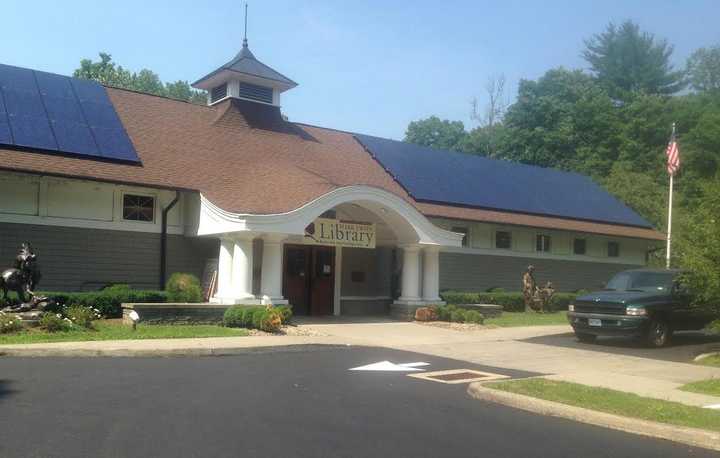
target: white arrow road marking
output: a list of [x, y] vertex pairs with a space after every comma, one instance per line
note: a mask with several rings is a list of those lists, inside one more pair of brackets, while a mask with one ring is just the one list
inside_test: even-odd
[[394, 371], [401, 372], [420, 371], [425, 370], [416, 368], [415, 366], [425, 366], [430, 364], [428, 363], [418, 362], [414, 363], [396, 364], [386, 360], [380, 362], [348, 369], [352, 371]]
[[708, 405], [703, 407], [703, 408], [710, 409], [720, 409], [720, 404], [714, 404], [712, 405]]
[[421, 362], [414, 362], [410, 363], [404, 363], [398, 364], [399, 366], [408, 367], [418, 367], [429, 366], [430, 364], [431, 363]]

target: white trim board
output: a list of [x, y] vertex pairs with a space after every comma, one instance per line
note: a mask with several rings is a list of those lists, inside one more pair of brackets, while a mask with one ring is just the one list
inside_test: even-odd
[[564, 261], [571, 261], [614, 264], [645, 266], [645, 263], [639, 263], [630, 259], [605, 257], [595, 257], [587, 255], [561, 255], [549, 253], [545, 253], [539, 254], [533, 251], [521, 251], [498, 249], [472, 248], [464, 247], [441, 247], [441, 253], [452, 253], [468, 255], [502, 256], [511, 257], [517, 257], [535, 259], [542, 259]]

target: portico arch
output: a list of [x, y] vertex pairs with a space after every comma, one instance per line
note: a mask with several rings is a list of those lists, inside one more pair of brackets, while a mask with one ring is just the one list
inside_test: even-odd
[[[351, 186], [336, 189], [315, 199], [299, 208], [285, 213], [260, 215], [226, 212], [201, 195], [198, 224], [196, 236], [216, 236], [223, 239], [218, 269], [220, 278], [218, 302], [247, 303], [269, 301], [276, 303], [283, 300], [277, 285], [281, 285], [282, 267], [282, 249], [278, 246], [285, 242], [304, 243], [305, 228], [328, 210], [337, 210], [341, 213], [355, 213], [353, 208], [358, 208], [357, 215], [371, 215], [388, 230], [386, 240], [379, 242], [403, 249], [402, 264], [402, 293], [398, 301], [403, 304], [416, 306], [440, 300], [438, 293], [439, 262], [438, 251], [443, 247], [454, 247], [461, 246], [463, 235], [451, 232], [435, 226], [410, 203], [398, 196], [381, 189], [367, 186]], [[253, 257], [247, 254], [247, 241], [261, 237], [270, 249], [262, 255], [262, 291], [260, 297], [255, 297], [246, 290], [240, 291], [233, 279], [240, 279], [240, 287], [253, 282], [246, 277], [253, 271], [242, 264]], [[240, 255], [238, 260], [233, 257], [234, 252]], [[238, 269], [242, 275], [233, 273]]]

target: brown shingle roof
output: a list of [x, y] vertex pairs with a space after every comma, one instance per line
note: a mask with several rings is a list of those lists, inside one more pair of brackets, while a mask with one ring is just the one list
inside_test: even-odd
[[135, 184], [157, 187], [200, 191], [216, 205], [230, 212], [261, 214], [281, 213], [295, 209], [336, 188], [353, 185], [366, 185], [380, 188], [400, 196], [427, 215], [554, 228], [661, 240], [662, 235], [651, 230], [526, 215], [417, 203], [382, 168], [349, 133], [282, 121], [278, 108], [230, 99], [211, 108], [109, 87], [108, 93], [132, 140], [142, 162], [141, 166], [98, 161], [73, 157], [0, 148], [0, 168], [20, 171]]

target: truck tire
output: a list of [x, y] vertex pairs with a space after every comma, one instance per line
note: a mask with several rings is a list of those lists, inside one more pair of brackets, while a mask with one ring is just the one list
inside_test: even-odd
[[578, 333], [576, 333], [576, 336], [579, 341], [583, 343], [595, 343], [597, 338], [597, 336], [592, 334]]
[[669, 343], [673, 332], [671, 327], [664, 320], [658, 319], [652, 319], [649, 324], [646, 334], [646, 341], [649, 346], [653, 348], [661, 348], [665, 346]]

